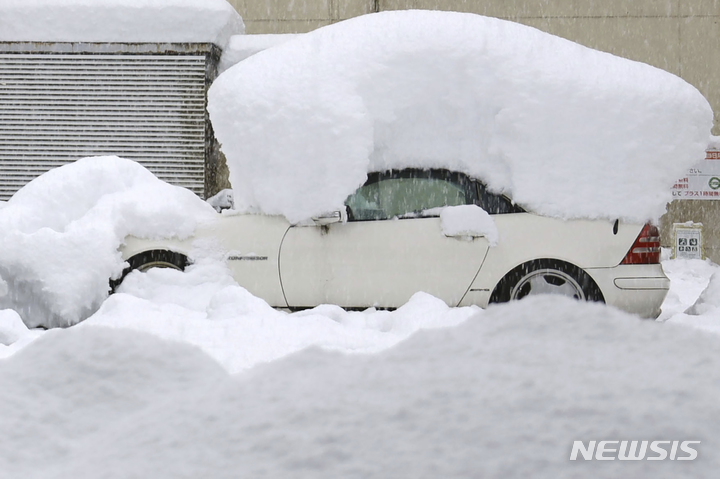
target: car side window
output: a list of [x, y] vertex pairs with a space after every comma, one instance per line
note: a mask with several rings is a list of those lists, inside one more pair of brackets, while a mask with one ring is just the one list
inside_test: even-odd
[[477, 204], [490, 214], [498, 214], [521, 213], [525, 212], [525, 210], [519, 206], [513, 203], [507, 197], [489, 192], [484, 184], [477, 182], [479, 203]]
[[348, 215], [351, 221], [381, 220], [395, 218], [407, 218], [429, 216], [439, 216], [439, 208], [476, 203], [477, 191], [469, 179], [441, 170], [402, 170], [397, 172], [391, 172], [371, 175], [368, 182], [347, 199]]

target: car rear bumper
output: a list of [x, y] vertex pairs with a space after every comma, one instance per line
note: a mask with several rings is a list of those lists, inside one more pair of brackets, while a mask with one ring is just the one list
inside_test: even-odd
[[661, 306], [669, 290], [670, 281], [664, 273], [660, 264], [652, 264], [648, 265], [620, 265], [610, 268], [591, 268], [586, 270], [602, 291], [606, 304], [611, 305], [627, 312], [638, 315], [644, 318], [656, 318], [661, 313]]

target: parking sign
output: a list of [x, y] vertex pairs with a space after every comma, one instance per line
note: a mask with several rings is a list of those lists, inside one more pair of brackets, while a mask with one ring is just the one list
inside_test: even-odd
[[673, 224], [673, 236], [674, 240], [673, 249], [673, 258], [696, 259], [704, 259], [704, 253], [702, 239], [702, 223], [686, 222], [688, 223], [677, 223]]

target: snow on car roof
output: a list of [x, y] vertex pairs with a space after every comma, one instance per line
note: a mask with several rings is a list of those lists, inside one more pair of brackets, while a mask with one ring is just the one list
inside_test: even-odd
[[224, 0], [0, 0], [0, 41], [69, 42], [160, 42], [214, 43], [223, 47], [232, 34], [244, 33], [244, 25], [240, 16], [232, 6]]
[[215, 132], [228, 159], [237, 207], [285, 216], [293, 222], [316, 214], [341, 207], [345, 198], [364, 182], [367, 172], [412, 166], [455, 169], [485, 180], [492, 190], [510, 195], [517, 202], [538, 213], [566, 218], [597, 217], [643, 221], [663, 215], [673, 181], [705, 154], [712, 124], [712, 109], [698, 90], [678, 77], [648, 65], [613, 56], [516, 23], [471, 14], [425, 11], [399, 11], [368, 15], [327, 26], [261, 52], [226, 70], [210, 89], [208, 107]]

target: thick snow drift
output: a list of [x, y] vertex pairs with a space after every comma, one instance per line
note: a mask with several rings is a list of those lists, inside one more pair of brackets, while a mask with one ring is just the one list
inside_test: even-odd
[[244, 33], [244, 25], [241, 18], [234, 8], [224, 0], [0, 0], [0, 41], [69, 42], [105, 42], [214, 43], [223, 48], [231, 35]]
[[599, 52], [520, 24], [471, 14], [423, 11], [399, 11], [364, 16], [328, 26], [259, 53], [235, 65], [219, 77], [209, 91], [209, 110], [215, 131], [227, 158], [238, 207], [285, 215], [291, 222], [340, 207], [348, 195], [364, 182], [367, 172], [411, 166], [448, 168], [463, 171], [486, 181], [494, 191], [508, 193], [519, 203], [539, 213], [563, 217], [601, 217], [643, 221], [663, 214], [673, 181], [704, 155], [710, 136], [712, 109], [699, 92], [680, 78], [650, 66]]
[[261, 363], [277, 359], [310, 346], [319, 346], [345, 352], [375, 352], [391, 347], [420, 329], [455, 326], [480, 310], [476, 307], [449, 308], [443, 301], [423, 293], [415, 294], [407, 304], [393, 312], [370, 309], [362, 312], [348, 312], [337, 306], [325, 305], [292, 314], [276, 310], [235, 283], [226, 264], [206, 258], [187, 268], [185, 273], [167, 269], [155, 269], [145, 273], [135, 272], [126, 277], [117, 294], [107, 299], [98, 311], [81, 326], [100, 325], [149, 332], [160, 337], [192, 344], [200, 347], [232, 373], [246, 369]]
[[128, 234], [143, 237], [187, 237], [193, 233], [197, 222], [215, 217], [213, 208], [186, 189], [165, 184], [138, 163], [116, 157], [97, 157], [83, 159], [43, 174], [18, 191], [0, 211], [0, 309], [11, 308], [18, 312], [28, 326], [66, 326], [84, 319], [97, 309], [108, 294], [109, 278], [120, 275], [124, 264], [118, 249]]
[[[638, 319], [606, 307], [547, 296], [494, 307], [456, 327], [418, 333], [392, 349], [372, 355], [350, 355], [313, 349], [232, 377], [196, 349], [138, 333], [91, 326], [52, 331], [0, 364], [0, 410], [13, 413], [0, 415], [0, 470], [9, 477], [37, 478], [214, 477], [394, 477], [611, 478], [618, 477], [689, 478], [713, 477], [720, 466], [718, 431], [720, 427], [720, 359], [718, 338], [684, 328]], [[573, 441], [636, 440], [701, 441], [696, 461], [568, 461]]]

